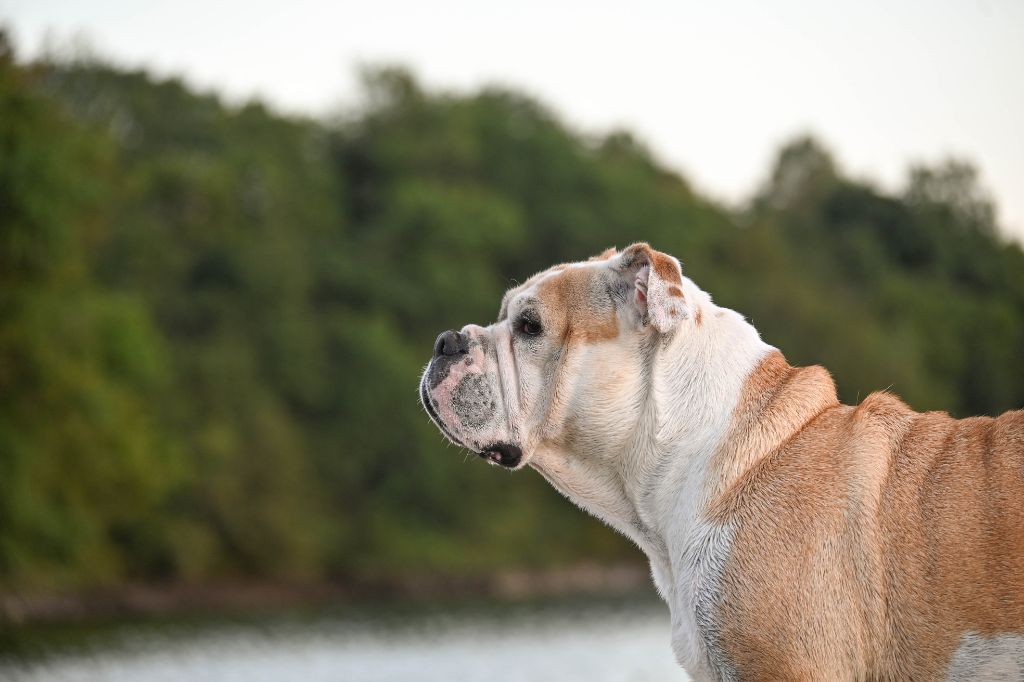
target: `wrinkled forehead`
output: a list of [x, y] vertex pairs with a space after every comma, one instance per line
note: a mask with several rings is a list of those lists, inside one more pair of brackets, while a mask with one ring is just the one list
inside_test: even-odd
[[613, 338], [618, 332], [616, 309], [627, 301], [628, 290], [627, 281], [613, 261], [603, 259], [556, 265], [536, 274], [520, 285], [508, 291], [503, 298], [498, 318], [499, 323], [507, 319], [511, 314], [534, 313], [543, 318], [544, 327], [564, 333], [582, 333], [586, 336], [600, 338]]

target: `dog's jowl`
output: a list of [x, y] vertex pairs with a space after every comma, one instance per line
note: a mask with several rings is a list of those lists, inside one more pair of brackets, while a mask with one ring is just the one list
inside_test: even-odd
[[496, 323], [442, 332], [419, 387], [423, 405], [446, 438], [509, 470], [532, 467], [572, 500], [632, 539], [649, 557], [656, 586], [672, 611], [672, 645], [680, 663], [695, 679], [818, 680], [1024, 679], [1024, 411], [955, 421], [945, 413], [915, 413], [890, 393], [873, 393], [857, 406], [841, 405], [829, 373], [821, 367], [793, 368], [739, 313], [720, 307], [682, 272], [677, 260], [642, 243], [581, 262], [553, 266], [506, 293]]

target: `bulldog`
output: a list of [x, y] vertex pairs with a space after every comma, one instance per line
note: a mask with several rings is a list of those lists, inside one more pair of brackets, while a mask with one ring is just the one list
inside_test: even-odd
[[641, 243], [582, 262], [552, 266], [504, 294], [496, 323], [441, 333], [420, 383], [421, 403], [447, 439], [510, 471], [531, 467], [571, 500], [628, 537], [648, 555], [655, 587], [671, 609], [672, 647], [682, 668], [699, 680], [871, 680], [1024, 679], [1024, 411], [958, 420], [940, 412], [916, 413], [888, 392], [873, 393], [857, 406], [840, 405], [831, 375], [821, 367], [793, 367], [738, 313], [718, 306], [682, 272], [678, 260]]

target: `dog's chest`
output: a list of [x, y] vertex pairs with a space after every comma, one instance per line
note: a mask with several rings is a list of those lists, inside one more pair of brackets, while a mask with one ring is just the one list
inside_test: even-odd
[[669, 586], [667, 593], [672, 619], [672, 644], [677, 660], [695, 680], [729, 680], [737, 678], [732, 664], [727, 658], [720, 639], [719, 606], [722, 593], [722, 578], [735, 532], [730, 526], [717, 524], [698, 518], [692, 518], [678, 527], [680, 544], [668, 555], [674, 557], [670, 567], [671, 574], [666, 581]]

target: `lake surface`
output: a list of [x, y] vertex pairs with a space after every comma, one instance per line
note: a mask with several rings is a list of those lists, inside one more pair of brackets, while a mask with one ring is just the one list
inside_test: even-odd
[[478, 682], [667, 682], [687, 680], [671, 654], [668, 612], [662, 603], [645, 598], [638, 600], [564, 601], [531, 604], [485, 603], [403, 608], [362, 606], [358, 610], [252, 617], [234, 620], [125, 623], [88, 628], [50, 629], [9, 633], [0, 652], [0, 680], [63, 682], [215, 681], [378, 682]]

